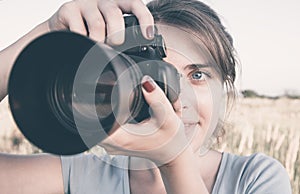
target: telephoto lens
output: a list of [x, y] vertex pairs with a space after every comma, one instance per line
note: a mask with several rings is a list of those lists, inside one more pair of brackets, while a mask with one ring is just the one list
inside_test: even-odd
[[48, 33], [37, 38], [27, 45], [17, 58], [10, 75], [9, 84], [9, 103], [15, 121], [21, 131], [29, 141], [44, 151], [61, 155], [67, 155], [80, 153], [90, 149], [127, 122], [137, 123], [150, 117], [149, 108], [142, 94], [140, 82], [144, 75], [149, 75], [156, 81], [171, 102], [177, 100], [180, 89], [178, 71], [171, 65], [162, 60], [166, 55], [166, 48], [162, 36], [156, 33], [153, 40], [144, 39], [135, 16], [126, 16], [125, 21], [125, 43], [119, 46], [111, 47], [102, 43], [96, 43], [87, 37], [68, 31], [60, 31]]

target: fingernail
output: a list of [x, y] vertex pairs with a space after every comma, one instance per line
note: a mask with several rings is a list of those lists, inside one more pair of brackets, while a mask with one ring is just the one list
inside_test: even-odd
[[146, 30], [146, 31], [148, 38], [153, 39], [154, 37], [154, 26], [150, 25], [152, 26], [148, 26]]
[[142, 83], [143, 88], [149, 93], [150, 93], [154, 90], [156, 86], [155, 87], [154, 80], [149, 76], [144, 76], [142, 80], [143, 80]]

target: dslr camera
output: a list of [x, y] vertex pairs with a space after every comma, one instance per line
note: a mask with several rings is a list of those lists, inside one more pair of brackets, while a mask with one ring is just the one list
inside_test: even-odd
[[141, 88], [141, 80], [144, 75], [150, 75], [163, 91], [171, 103], [177, 100], [180, 91], [179, 74], [174, 67], [163, 60], [166, 55], [166, 47], [162, 36], [156, 32], [152, 40], [145, 39], [142, 34], [136, 16], [124, 16], [125, 26], [125, 42], [119, 46], [111, 46], [101, 43], [97, 43], [87, 37], [68, 31], [58, 31], [45, 34], [34, 40], [25, 47], [16, 60], [9, 79], [9, 103], [15, 121], [21, 131], [30, 142], [46, 152], [63, 155], [76, 154], [87, 150], [100, 142], [110, 134], [117, 130], [118, 126], [127, 123], [138, 123], [150, 117], [151, 111], [143, 96]]

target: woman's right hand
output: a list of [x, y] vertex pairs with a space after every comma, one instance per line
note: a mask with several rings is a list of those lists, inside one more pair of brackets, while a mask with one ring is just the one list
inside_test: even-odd
[[89, 36], [92, 39], [96, 41], [104, 41], [107, 35], [107, 43], [111, 45], [118, 45], [123, 43], [125, 35], [124, 32], [125, 26], [124, 24], [123, 13], [132, 13], [138, 18], [141, 28], [141, 30], [145, 38], [150, 39], [154, 36], [154, 23], [153, 18], [149, 10], [141, 0], [75, 0], [63, 4], [59, 9], [47, 22], [49, 31], [69, 29], [69, 30], [80, 34]]
[[[138, 18], [141, 28], [141, 30], [145, 38], [151, 39], [154, 33], [154, 23], [152, 15], [142, 1], [143, 0], [73, 0], [62, 5], [56, 13], [49, 19], [36, 27], [13, 44], [1, 51], [0, 54], [0, 101], [7, 95], [7, 86], [10, 73], [15, 60], [24, 47], [31, 41], [43, 34], [51, 31], [62, 30], [69, 30], [83, 35], [87, 35], [92, 39], [96, 41], [104, 41], [107, 35], [106, 43], [113, 45], [120, 45], [124, 40], [124, 24], [123, 13], [132, 13]], [[120, 32], [117, 36], [113, 36], [116, 32]]]

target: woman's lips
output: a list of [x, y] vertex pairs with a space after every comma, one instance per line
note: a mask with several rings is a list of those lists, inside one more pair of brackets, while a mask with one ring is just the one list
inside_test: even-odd
[[193, 135], [196, 131], [197, 130], [200, 128], [200, 123], [198, 122], [194, 122], [190, 123], [192, 122], [186, 123], [184, 121], [185, 132], [187, 136], [189, 136]]
[[194, 126], [198, 124], [198, 122], [194, 122], [196, 123], [184, 123], [185, 128], [186, 127], [189, 127]]

